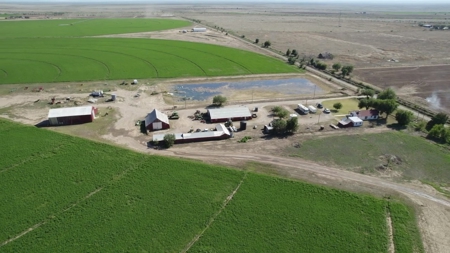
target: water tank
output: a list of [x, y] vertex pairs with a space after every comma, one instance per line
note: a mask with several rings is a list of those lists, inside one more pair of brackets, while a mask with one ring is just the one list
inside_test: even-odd
[[116, 94], [112, 94], [111, 96], [111, 100], [114, 101], [116, 100]]
[[247, 122], [245, 121], [241, 121], [240, 124], [240, 128], [241, 132], [242, 130], [246, 130], [247, 124]]

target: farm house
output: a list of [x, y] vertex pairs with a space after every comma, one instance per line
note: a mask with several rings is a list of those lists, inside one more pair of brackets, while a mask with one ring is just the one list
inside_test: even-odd
[[347, 117], [338, 122], [338, 126], [341, 128], [352, 127], [358, 127], [363, 125], [363, 121], [360, 118], [356, 117]]
[[237, 107], [232, 107], [216, 109], [208, 109], [208, 114], [210, 118], [211, 123], [225, 122], [230, 119], [233, 121], [249, 120], [252, 119], [252, 115], [250, 111], [247, 107], [241, 106]]
[[357, 117], [361, 119], [362, 120], [375, 120], [379, 118], [379, 111], [377, 110], [362, 110], [358, 111], [354, 111], [350, 112], [350, 115], [353, 117]]
[[[218, 124], [217, 126], [216, 124], [216, 131], [201, 132], [185, 133], [175, 133], [175, 143], [177, 144], [193, 142], [197, 142], [215, 140], [220, 140], [227, 139], [231, 137], [231, 134], [226, 127], [222, 124]], [[162, 142], [164, 139], [164, 135], [166, 134], [155, 134], [157, 135], [153, 135], [153, 141]]]
[[98, 111], [96, 107], [90, 106], [85, 106], [81, 107], [74, 107], [64, 108], [50, 109], [48, 115], [49, 125], [64, 125], [81, 124], [91, 122], [94, 120], [95, 116]]
[[205, 28], [192, 28], [192, 30], [190, 31], [195, 32], [205, 32], [208, 30]]
[[145, 117], [145, 126], [148, 131], [150, 131], [161, 130], [170, 128], [169, 120], [167, 115], [163, 113], [156, 109], [155, 109]]

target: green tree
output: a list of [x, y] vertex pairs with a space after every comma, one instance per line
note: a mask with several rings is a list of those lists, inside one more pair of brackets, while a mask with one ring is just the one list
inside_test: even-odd
[[280, 106], [274, 106], [276, 107], [272, 108], [272, 112], [274, 116], [281, 118], [279, 119], [285, 118], [289, 115], [289, 111], [284, 108]]
[[273, 132], [277, 134], [284, 134], [286, 131], [287, 124], [286, 120], [281, 119], [277, 119], [272, 122]]
[[388, 88], [384, 90], [378, 94], [377, 98], [380, 99], [384, 99], [382, 100], [389, 99], [396, 99], [396, 93], [390, 88]]
[[396, 110], [398, 106], [396, 100], [392, 99], [383, 100], [377, 99], [375, 105], [374, 104], [375, 109], [379, 110], [380, 114], [384, 113], [386, 114], [386, 118]]
[[372, 107], [374, 107], [375, 102], [374, 104], [375, 99], [371, 98], [362, 98], [364, 99], [360, 99], [358, 104], [358, 108], [360, 109], [365, 108], [367, 110]]
[[269, 41], [265, 41], [263, 45], [265, 48], [269, 48], [271, 46], [271, 42]]
[[336, 63], [332, 65], [332, 69], [337, 72], [341, 69], [341, 64], [340, 63]]
[[286, 122], [286, 131], [290, 133], [293, 133], [297, 131], [299, 127], [298, 120], [298, 118], [297, 117], [293, 117], [289, 119]]
[[367, 95], [365, 96], [373, 97], [375, 95], [375, 91], [372, 89], [363, 89], [361, 92], [362, 95]]
[[334, 103], [333, 106], [336, 110], [340, 110], [342, 107], [343, 106], [342, 103], [338, 102], [336, 103]]
[[291, 57], [288, 58], [288, 62], [290, 65], [294, 65], [296, 61], [296, 58], [291, 56]]
[[167, 134], [166, 135], [165, 134], [163, 139], [164, 143], [164, 146], [167, 148], [169, 148], [173, 146], [175, 142], [175, 135], [173, 134]]
[[298, 56], [298, 51], [295, 49], [293, 49], [291, 55], [296, 56]]
[[289, 48], [286, 52], [286, 56], [290, 56], [291, 54], [291, 52]]
[[219, 95], [215, 96], [213, 98], [213, 104], [220, 106], [222, 106], [227, 100], [227, 98], [223, 96]]
[[428, 131], [433, 128], [434, 125], [439, 125], [437, 124], [445, 125], [449, 118], [448, 115], [447, 115], [443, 113], [439, 113], [435, 115], [434, 115], [428, 123], [427, 122], [426, 128]]
[[327, 66], [327, 64], [319, 62], [318, 60], [315, 65], [316, 68], [320, 70], [326, 70]]
[[440, 124], [435, 124], [429, 132], [427, 136], [429, 138], [437, 140], [442, 140], [442, 136], [443, 132], [445, 135], [445, 130], [444, 125]]
[[259, 38], [255, 39], [255, 44], [258, 44], [259, 43], [259, 39], [257, 39]]
[[395, 117], [399, 125], [404, 126], [409, 125], [413, 118], [413, 113], [409, 111], [403, 110], [397, 110]]
[[341, 72], [343, 77], [347, 76], [351, 74], [354, 68], [352, 65], [345, 65], [347, 66], [343, 66], [341, 69]]

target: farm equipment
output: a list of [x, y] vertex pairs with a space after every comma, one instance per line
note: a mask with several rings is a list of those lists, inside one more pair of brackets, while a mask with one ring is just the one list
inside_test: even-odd
[[169, 116], [169, 119], [173, 119], [174, 120], [179, 119], [179, 116], [177, 112], [173, 112], [172, 115]]

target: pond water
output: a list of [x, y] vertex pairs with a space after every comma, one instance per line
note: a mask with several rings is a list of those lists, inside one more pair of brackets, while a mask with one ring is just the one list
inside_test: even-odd
[[306, 78], [292, 78], [290, 79], [257, 80], [255, 81], [229, 82], [207, 83], [197, 83], [178, 85], [174, 86], [174, 96], [191, 100], [206, 100], [216, 95], [222, 94], [227, 91], [238, 90], [246, 90], [250, 92], [253, 90], [277, 92], [288, 95], [294, 95], [313, 94], [314, 92], [317, 94], [322, 94], [326, 92]]

